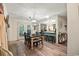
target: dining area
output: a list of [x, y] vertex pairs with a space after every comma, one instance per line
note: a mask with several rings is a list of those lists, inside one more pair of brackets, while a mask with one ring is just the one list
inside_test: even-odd
[[25, 42], [24, 40], [25, 47], [26, 46], [28, 47], [26, 48], [33, 49], [35, 48], [33, 47], [39, 47], [37, 46], [41, 45], [41, 49], [44, 45], [44, 35], [40, 35], [38, 36], [34, 34], [30, 35], [30, 34], [25, 32], [24, 35]]
[[64, 46], [61, 44], [57, 43], [57, 37], [58, 39], [57, 35], [56, 20], [52, 20], [48, 21], [50, 20], [45, 21], [47, 20], [41, 21], [40, 19], [40, 22], [35, 21], [37, 22], [31, 22], [35, 20], [30, 20], [32, 21], [29, 20], [22, 22], [20, 19], [17, 23], [17, 29], [16, 27], [17, 31], [16, 30], [17, 34], [16, 37], [17, 35], [17, 39], [13, 44], [13, 41], [10, 45], [9, 43], [10, 47], [10, 49], [13, 53], [15, 55], [20, 55], [33, 56], [33, 55], [36, 56], [42, 56], [40, 55], [45, 56], [52, 55], [50, 56], [55, 55], [66, 55], [66, 46]]
[[[27, 25], [27, 21], [23, 23], [21, 22], [19, 22], [17, 28], [18, 26], [18, 31], [16, 32], [18, 32], [17, 36], [18, 34], [18, 39], [21, 40], [23, 39], [24, 41], [25, 46], [30, 49], [34, 49], [34, 47], [39, 47], [40, 45], [42, 49], [44, 45], [44, 42], [48, 42], [53, 44], [56, 43], [56, 20], [50, 20], [50, 24], [48, 23], [49, 21], [47, 20], [45, 21], [46, 20], [42, 21], [41, 19], [39, 23], [36, 19], [34, 23], [33, 21], [35, 20], [30, 20], [32, 21], [28, 20], [28, 24]], [[30, 18], [31, 18], [31, 17], [30, 16]]]

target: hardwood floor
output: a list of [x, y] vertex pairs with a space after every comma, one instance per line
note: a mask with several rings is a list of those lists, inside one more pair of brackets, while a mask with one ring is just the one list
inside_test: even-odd
[[41, 46], [37, 47], [33, 47], [35, 48], [32, 50], [28, 49], [24, 44], [23, 40], [18, 40], [20, 41], [16, 41], [12, 42], [14, 41], [10, 42], [9, 43], [9, 49], [13, 54], [15, 56], [66, 56], [67, 52], [66, 53], [67, 49], [65, 45], [57, 44], [53, 44], [48, 42], [44, 42], [44, 47], [42, 49]]

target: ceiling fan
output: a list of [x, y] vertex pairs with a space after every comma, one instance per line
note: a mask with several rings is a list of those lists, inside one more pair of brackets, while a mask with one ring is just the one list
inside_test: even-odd
[[36, 23], [37, 22], [36, 17], [36, 11], [34, 11], [33, 14], [33, 16], [30, 16], [29, 19], [32, 23]]

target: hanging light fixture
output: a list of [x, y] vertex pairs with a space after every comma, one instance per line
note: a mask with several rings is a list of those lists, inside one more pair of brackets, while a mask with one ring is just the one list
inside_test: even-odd
[[33, 16], [32, 18], [31, 16], [29, 17], [32, 23], [36, 23], [36, 18], [35, 20], [36, 12], [37, 11], [34, 11]]
[[32, 20], [33, 23], [37, 22], [35, 21], [37, 20]]

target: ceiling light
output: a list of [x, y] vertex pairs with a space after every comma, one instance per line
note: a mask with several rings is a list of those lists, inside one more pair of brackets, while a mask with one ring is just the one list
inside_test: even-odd
[[36, 22], [36, 20], [32, 20], [32, 22]]
[[52, 22], [56, 22], [56, 20], [52, 20]]
[[49, 18], [48, 14], [46, 17], [47, 18]]

